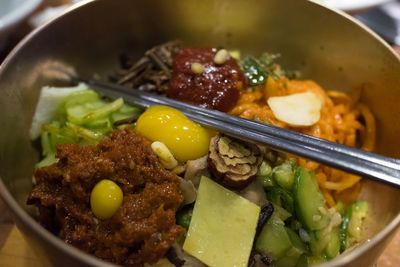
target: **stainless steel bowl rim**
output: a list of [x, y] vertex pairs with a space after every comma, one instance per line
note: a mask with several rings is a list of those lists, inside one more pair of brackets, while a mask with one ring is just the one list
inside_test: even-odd
[[[34, 232], [43, 237], [46, 241], [80, 261], [92, 266], [116, 266], [112, 264], [101, 260], [93, 256], [83, 252], [76, 248], [67, 244], [45, 229], [24, 210], [13, 197], [5, 186], [1, 177], [0, 178], [0, 196], [6, 204], [14, 216], [18, 217]], [[388, 225], [371, 239], [357, 247], [352, 252], [336, 258], [326, 263], [319, 265], [321, 267], [326, 267], [341, 266], [349, 263], [352, 259], [360, 256], [369, 250], [397, 229], [400, 224], [400, 214], [398, 214]], [[96, 0], [84, 0], [69, 8], [60, 15], [44, 24], [33, 31], [28, 35], [13, 49], [0, 66], [0, 74], [4, 68], [32, 38], [47, 28], [47, 26], [61, 19], [70, 12], [82, 6], [95, 1]], [[373, 36], [392, 52], [393, 56], [397, 58], [400, 62], [400, 57], [392, 48], [392, 47], [373, 31], [363, 24], [349, 15], [342, 11], [334, 8], [329, 8], [334, 12], [347, 19], [348, 21], [357, 25], [363, 30]], [[312, 4], [322, 6], [322, 4], [312, 2]]]

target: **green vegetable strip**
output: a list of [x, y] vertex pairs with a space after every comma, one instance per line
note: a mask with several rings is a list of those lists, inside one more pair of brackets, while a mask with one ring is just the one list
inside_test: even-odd
[[52, 124], [44, 124], [42, 127], [42, 131], [45, 131], [49, 133], [49, 137], [51, 149], [55, 152], [55, 147], [56, 143], [78, 143], [78, 138], [70, 131], [72, 130], [65, 129], [65, 127], [61, 128], [58, 123], [54, 122], [50, 123]]
[[74, 134], [79, 137], [82, 138], [87, 141], [91, 144], [97, 144], [97, 142], [101, 140], [104, 136], [103, 134], [99, 132], [95, 132], [75, 124], [67, 122], [66, 125], [66, 127], [72, 130], [73, 130]]
[[353, 208], [349, 207], [346, 212], [344, 217], [343, 217], [341, 225], [339, 231], [340, 248], [342, 252], [347, 249], [348, 244], [347, 242], [348, 232], [348, 228], [352, 215], [352, 209]]
[[41, 136], [42, 156], [46, 156], [51, 153], [55, 153], [55, 149], [54, 148], [51, 144], [49, 136], [49, 133], [44, 131]]
[[76, 92], [71, 94], [66, 98], [64, 108], [66, 110], [71, 107], [76, 106], [81, 106], [85, 104], [86, 103], [99, 101], [99, 95], [95, 92], [92, 90], [84, 90], [82, 91]]
[[38, 163], [35, 166], [35, 170], [45, 166], [53, 165], [52, 164], [57, 162], [58, 160], [55, 156], [55, 154], [54, 153], [50, 153]]
[[176, 220], [178, 225], [180, 225], [186, 229], [187, 231], [189, 228], [189, 226], [191, 221], [193, 210], [193, 206], [189, 206], [191, 207], [185, 207], [179, 211], [178, 212], [176, 215]]
[[82, 121], [83, 123], [87, 123], [95, 120], [103, 118], [109, 115], [113, 112], [117, 110], [123, 106], [124, 102], [122, 98], [118, 98], [118, 99], [90, 113], [83, 117]]

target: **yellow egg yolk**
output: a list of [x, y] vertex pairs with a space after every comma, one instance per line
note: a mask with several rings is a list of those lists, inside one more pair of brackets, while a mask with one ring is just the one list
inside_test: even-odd
[[152, 141], [159, 141], [165, 144], [179, 162], [183, 162], [201, 157], [207, 154], [210, 141], [211, 133], [205, 128], [187, 118], [184, 114], [177, 110], [166, 106], [151, 106], [137, 119], [135, 130], [140, 134]]
[[101, 219], [106, 219], [111, 218], [121, 205], [123, 201], [123, 193], [120, 187], [114, 182], [110, 180], [104, 179], [97, 183], [93, 189], [91, 193], [90, 200], [91, 209], [95, 216]]

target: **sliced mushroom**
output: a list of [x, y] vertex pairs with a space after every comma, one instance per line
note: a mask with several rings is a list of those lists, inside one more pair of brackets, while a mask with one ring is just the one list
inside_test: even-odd
[[251, 183], [257, 172], [258, 168], [262, 161], [262, 155], [260, 150], [256, 145], [239, 140], [223, 135], [217, 135], [211, 139], [209, 150], [208, 165], [211, 172], [216, 180], [222, 184], [232, 189], [242, 189]]
[[192, 182], [192, 181], [180, 178], [181, 182], [180, 186], [181, 192], [184, 197], [184, 201], [181, 203], [181, 207], [182, 206], [193, 203], [196, 200], [197, 196], [197, 191], [195, 187]]
[[261, 207], [266, 205], [268, 204], [268, 200], [267, 199], [266, 194], [262, 185], [257, 179], [254, 179], [251, 183], [238, 193], [240, 195], [248, 200]]
[[209, 170], [208, 172], [207, 160], [208, 156], [206, 155], [202, 157], [194, 160], [188, 160], [186, 164], [186, 169], [184, 177], [185, 180], [190, 181], [193, 183], [196, 188], [198, 188], [200, 181], [201, 177], [203, 176], [210, 177]]

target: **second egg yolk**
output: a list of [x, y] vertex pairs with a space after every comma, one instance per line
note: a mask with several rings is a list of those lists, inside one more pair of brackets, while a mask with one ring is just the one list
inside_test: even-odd
[[137, 119], [135, 130], [140, 134], [152, 141], [159, 141], [165, 144], [179, 162], [183, 162], [201, 157], [207, 154], [211, 135], [210, 131], [198, 124], [188, 119], [184, 114], [177, 110], [166, 106], [151, 106]]

